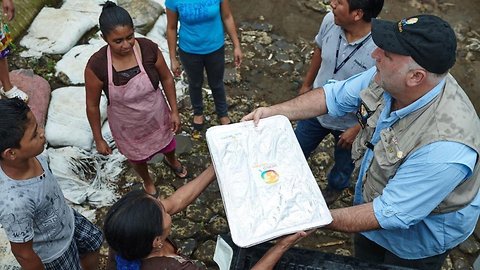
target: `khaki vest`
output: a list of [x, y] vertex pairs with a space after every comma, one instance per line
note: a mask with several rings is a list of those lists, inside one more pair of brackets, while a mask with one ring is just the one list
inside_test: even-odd
[[[423, 107], [396, 122], [392, 127], [380, 131], [380, 139], [373, 149], [374, 155], [372, 161], [363, 178], [363, 200], [368, 203], [380, 195], [388, 182], [395, 174], [400, 165], [418, 148], [436, 141], [450, 141], [462, 143], [472, 148], [480, 155], [480, 120], [474, 108], [469, 99], [453, 77], [448, 73], [444, 88], [439, 95]], [[358, 135], [352, 147], [352, 157], [358, 169], [362, 161], [365, 151], [374, 132], [377, 121], [385, 104], [383, 97], [383, 89], [373, 82], [368, 88], [361, 92], [360, 96], [363, 102], [373, 113], [368, 119], [365, 127]], [[475, 198], [480, 186], [480, 163], [477, 159], [473, 174], [459, 185], [434, 209], [433, 213], [444, 213], [454, 211], [462, 208], [468, 204]]]

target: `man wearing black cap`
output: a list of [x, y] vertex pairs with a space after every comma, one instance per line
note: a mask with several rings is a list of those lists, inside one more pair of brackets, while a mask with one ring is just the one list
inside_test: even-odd
[[447, 22], [433, 15], [419, 15], [396, 22], [372, 20], [372, 37], [378, 48], [372, 54], [377, 66], [343, 81], [329, 84], [284, 103], [265, 108], [259, 108], [242, 119], [258, 121], [262, 118], [278, 114], [286, 115], [291, 120], [303, 119], [327, 113], [336, 117], [355, 110], [362, 128], [352, 147], [352, 157], [359, 171], [354, 200], [354, 206], [332, 210], [333, 222], [326, 227], [335, 230], [355, 233], [355, 256], [377, 262], [426, 269], [440, 269], [449, 251], [472, 235], [480, 213], [480, 196], [478, 192], [480, 185], [480, 120], [467, 96], [448, 71], [455, 64], [456, 40], [454, 32]]

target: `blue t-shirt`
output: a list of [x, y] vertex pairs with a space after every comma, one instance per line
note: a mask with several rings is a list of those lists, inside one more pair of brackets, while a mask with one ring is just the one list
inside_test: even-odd
[[180, 49], [188, 53], [199, 54], [207, 54], [217, 50], [224, 45], [224, 31], [221, 13], [221, 4], [224, 0], [166, 0], [165, 4], [167, 8], [173, 12], [177, 13], [180, 26], [178, 37]]

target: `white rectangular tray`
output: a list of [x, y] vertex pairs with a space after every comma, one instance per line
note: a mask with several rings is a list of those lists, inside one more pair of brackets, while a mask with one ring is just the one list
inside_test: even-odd
[[319, 188], [302, 152], [289, 121], [285, 116], [278, 115], [260, 120], [258, 126], [254, 127], [253, 121], [244, 122], [209, 128], [206, 133], [206, 138], [215, 169], [233, 241], [240, 247], [249, 247], [283, 235], [329, 224], [332, 218]]

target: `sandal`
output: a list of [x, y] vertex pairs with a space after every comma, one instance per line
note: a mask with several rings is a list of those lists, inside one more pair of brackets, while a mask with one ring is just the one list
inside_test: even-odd
[[6, 91], [5, 92], [3, 87], [0, 87], [0, 93], [9, 99], [13, 98], [17, 98], [21, 99], [25, 102], [28, 102], [28, 95], [17, 87], [15, 86], [13, 86], [10, 90]]
[[177, 167], [175, 167], [172, 165], [164, 158], [163, 161], [164, 164], [172, 170], [172, 171], [178, 178], [183, 179], [187, 178], [188, 174], [187, 170], [186, 170], [185, 166], [181, 165]]
[[[194, 115], [193, 119], [192, 120], [192, 126], [194, 131], [198, 131], [199, 132], [203, 131], [204, 127], [204, 123], [205, 119], [204, 119], [203, 115]], [[195, 117], [201, 117], [202, 121], [202, 123], [195, 123]]]
[[197, 123], [192, 122], [192, 126], [194, 131], [198, 131], [199, 132], [203, 131], [204, 127], [204, 123], [199, 124]]

